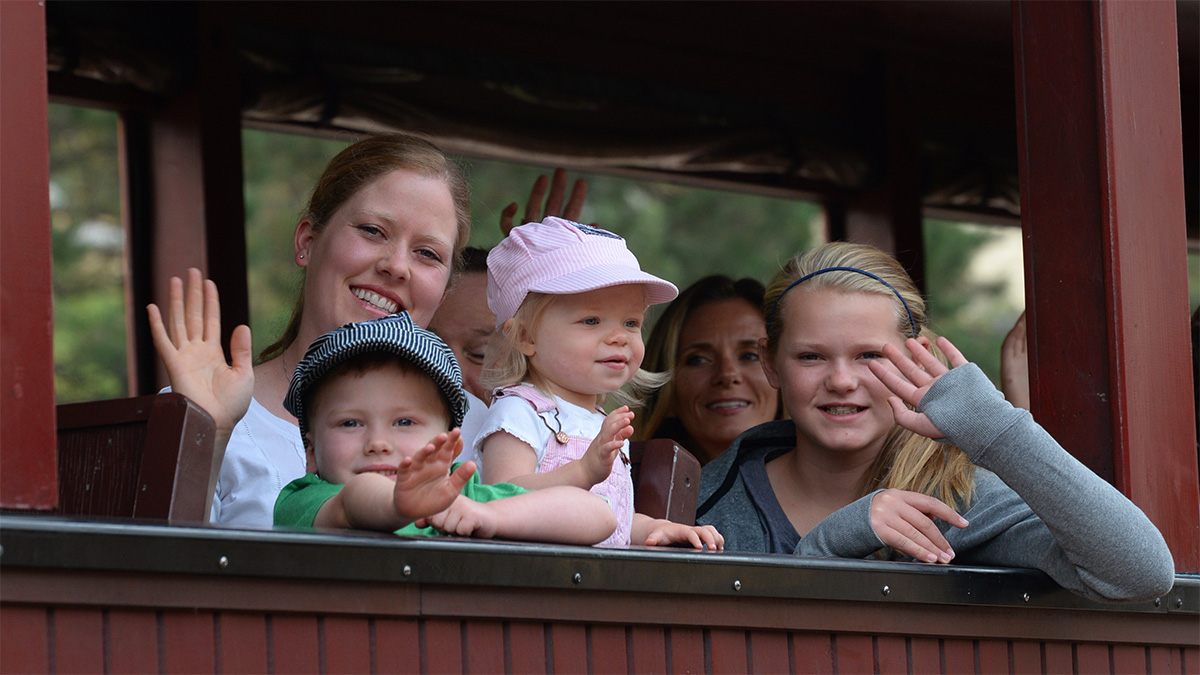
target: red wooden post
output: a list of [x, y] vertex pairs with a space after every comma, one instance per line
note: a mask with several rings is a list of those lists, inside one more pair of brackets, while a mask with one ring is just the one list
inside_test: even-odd
[[1187, 279], [1177, 38], [1174, 2], [1029, 2], [1017, 0], [1013, 3], [1021, 193], [1029, 306], [1031, 381], [1035, 417], [1075, 456], [1112, 482], [1142, 508], [1164, 533], [1180, 571], [1200, 571], [1200, 517], [1189, 353]]
[[0, 506], [47, 509], [57, 506], [53, 361], [51, 260], [45, 8], [42, 2], [23, 0], [0, 3], [0, 240], [4, 241], [0, 253], [0, 422]]

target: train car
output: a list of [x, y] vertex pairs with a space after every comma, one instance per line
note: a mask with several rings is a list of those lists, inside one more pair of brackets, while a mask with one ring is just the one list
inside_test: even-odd
[[[1197, 221], [1200, 5], [1196, 0], [787, 3], [473, 3], [243, 2], [103, 3], [9, 0], [0, 3], [0, 639], [0, 672], [1164, 672], [1200, 673], [1200, 499], [1185, 250], [1200, 240]], [[504, 542], [408, 539], [357, 532], [255, 531], [205, 524], [203, 507], [185, 498], [210, 482], [211, 421], [181, 396], [153, 396], [164, 383], [141, 315], [129, 313], [130, 399], [78, 407], [54, 405], [47, 110], [50, 101], [118, 110], [128, 307], [159, 301], [172, 274], [198, 266], [221, 287], [223, 326], [248, 322], [241, 130], [248, 125], [314, 134], [420, 128], [456, 152], [820, 200], [831, 238], [867, 242], [893, 252], [920, 278], [922, 213], [954, 213], [1020, 224], [1023, 239], [1034, 415], [1071, 453], [1137, 504], [1163, 532], [1177, 564], [1174, 589], [1151, 602], [1119, 605], [1085, 601], [1036, 571], [632, 548], [617, 550]], [[66, 461], [71, 430], [121, 422], [152, 452], [129, 460], [119, 516], [72, 516], [108, 474], [83, 478]]]

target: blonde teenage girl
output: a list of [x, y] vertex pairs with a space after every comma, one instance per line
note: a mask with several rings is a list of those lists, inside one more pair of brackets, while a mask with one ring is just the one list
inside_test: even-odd
[[883, 548], [884, 556], [931, 562], [1040, 568], [1067, 589], [1100, 600], [1138, 600], [1158, 597], [1173, 586], [1174, 568], [1171, 554], [1158, 530], [1135, 505], [1067, 453], [1025, 410], [1015, 408], [943, 337], [934, 348], [923, 301], [903, 268], [887, 254], [862, 244], [831, 243], [797, 255], [770, 282], [765, 299], [767, 334], [761, 345], [763, 366], [771, 384], [779, 389], [790, 420], [769, 422], [743, 433], [726, 452], [703, 469], [698, 521], [718, 526], [732, 550], [862, 558]]
[[508, 482], [532, 489], [556, 485], [575, 485], [605, 497], [617, 515], [617, 531], [601, 545], [659, 545], [687, 543], [697, 548], [720, 549], [724, 541], [714, 527], [693, 527], [635, 514], [626, 440], [632, 433], [633, 414], [623, 405], [606, 416], [600, 409], [605, 397], [632, 382], [635, 388], [658, 385], [654, 376], [639, 369], [645, 352], [640, 330], [648, 305], [669, 301], [678, 294], [673, 284], [643, 272], [622, 238], [611, 232], [552, 217], [515, 228], [488, 256], [488, 305], [496, 315], [498, 329], [488, 346], [482, 379], [485, 386], [495, 392], [491, 407], [473, 446], [486, 483]]

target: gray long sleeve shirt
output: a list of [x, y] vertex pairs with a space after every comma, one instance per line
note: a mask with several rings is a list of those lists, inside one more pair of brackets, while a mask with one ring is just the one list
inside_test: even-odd
[[[1137, 601], [1162, 596], [1174, 585], [1174, 561], [1162, 536], [1140, 509], [1068, 453], [1024, 410], [1012, 407], [973, 363], [952, 370], [935, 383], [917, 407], [977, 466], [972, 503], [956, 507], [970, 523], [964, 530], [936, 521], [956, 554], [955, 563], [1032, 568], [1044, 571], [1059, 584], [1086, 597], [1103, 601]], [[796, 432], [793, 421], [784, 420], [763, 424], [742, 434], [727, 451], [703, 469], [697, 522], [717, 526], [728, 550], [827, 557], [865, 558], [883, 546], [868, 521], [873, 492], [832, 513], [802, 538], [795, 532], [766, 480], [765, 463], [795, 448]]]

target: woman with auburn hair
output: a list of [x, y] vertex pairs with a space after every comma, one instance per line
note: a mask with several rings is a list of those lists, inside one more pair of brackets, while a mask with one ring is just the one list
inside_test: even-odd
[[1040, 568], [1067, 589], [1095, 599], [1110, 601], [1146, 600], [1167, 592], [1174, 582], [1174, 562], [1160, 532], [1133, 503], [1065, 451], [1025, 410], [1012, 407], [975, 365], [968, 362], [946, 338], [935, 338], [928, 328], [925, 304], [906, 272], [890, 255], [868, 246], [837, 242], [797, 254], [769, 283], [765, 298], [767, 333], [761, 344], [762, 364], [791, 419], [765, 423], [743, 434], [733, 446], [704, 468], [697, 521], [723, 531], [729, 550], [856, 558], [873, 556], [929, 562]]

